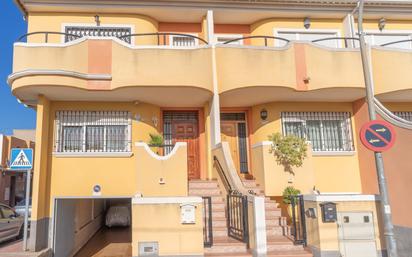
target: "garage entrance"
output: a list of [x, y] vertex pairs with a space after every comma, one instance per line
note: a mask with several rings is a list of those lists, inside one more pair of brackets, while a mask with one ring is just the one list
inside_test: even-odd
[[106, 257], [113, 256], [132, 257], [131, 242], [131, 198], [94, 198], [92, 199], [56, 199], [55, 204], [53, 239], [53, 246], [54, 256], [69, 257], [75, 256], [78, 257]]

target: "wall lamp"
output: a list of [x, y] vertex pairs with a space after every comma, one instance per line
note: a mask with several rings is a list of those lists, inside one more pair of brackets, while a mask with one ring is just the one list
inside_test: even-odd
[[385, 18], [381, 18], [378, 22], [378, 27], [381, 32], [384, 28], [386, 24], [386, 20]]
[[266, 109], [262, 109], [260, 113], [260, 117], [262, 121], [266, 121], [268, 117], [268, 111]]
[[95, 18], [96, 26], [100, 26], [100, 22], [101, 24], [100, 19], [99, 15], [95, 15], [94, 18]]
[[309, 29], [311, 25], [311, 21], [309, 17], [305, 17], [304, 20], [304, 27], [307, 29]]

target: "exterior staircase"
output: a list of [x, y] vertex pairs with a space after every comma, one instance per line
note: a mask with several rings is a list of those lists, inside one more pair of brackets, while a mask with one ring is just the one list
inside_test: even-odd
[[[223, 195], [216, 180], [191, 180], [189, 183], [189, 196], [210, 196], [212, 200], [212, 218], [213, 240], [213, 246], [209, 248], [205, 248], [205, 256], [245, 257], [253, 256], [246, 244], [228, 236], [227, 227], [226, 204], [224, 200]], [[267, 234], [267, 257], [312, 257], [312, 254], [308, 252], [300, 245], [294, 245], [292, 240], [289, 237], [289, 228], [286, 223], [286, 218], [281, 216], [281, 212], [276, 201], [265, 198], [265, 211]], [[244, 181], [245, 186], [259, 195], [264, 195], [263, 191], [259, 189], [258, 185], [252, 180]]]

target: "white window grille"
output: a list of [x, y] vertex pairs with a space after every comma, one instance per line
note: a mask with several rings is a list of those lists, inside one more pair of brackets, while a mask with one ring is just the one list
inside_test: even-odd
[[[294, 31], [294, 30], [289, 31], [285, 30], [286, 31], [277, 31], [277, 35], [276, 36], [287, 39], [291, 41], [312, 41], [314, 40], [334, 37], [339, 37], [339, 33], [336, 31], [305, 30], [303, 31], [298, 30]], [[338, 40], [326, 40], [324, 41], [320, 41], [316, 43], [316, 44], [328, 47], [336, 48], [341, 47], [340, 41]], [[278, 46], [282, 46], [286, 44], [286, 42], [281, 41], [277, 40]]]
[[55, 151], [57, 152], [131, 152], [131, 117], [129, 112], [125, 111], [56, 111], [55, 128], [56, 128]]
[[400, 112], [394, 112], [394, 114], [403, 119], [408, 121], [412, 121], [412, 112], [407, 111], [404, 111]]
[[305, 139], [311, 142], [313, 151], [354, 151], [354, 147], [350, 117], [350, 113], [346, 112], [281, 112], [283, 135], [294, 135]]
[[189, 47], [198, 45], [198, 41], [196, 38], [188, 37], [190, 36], [178, 35], [171, 35], [169, 39], [170, 39], [170, 46]]
[[[379, 46], [383, 44], [389, 43], [397, 41], [410, 40], [412, 39], [412, 33], [404, 33], [382, 32], [367, 32], [365, 38], [366, 42], [372, 45], [376, 45]], [[407, 41], [409, 42], [395, 43], [397, 44], [388, 45], [391, 47], [405, 49], [411, 49], [412, 47], [412, 41]]]
[[65, 33], [70, 34], [65, 36], [65, 43], [79, 38], [71, 35], [76, 35], [82, 37], [86, 36], [95, 37], [115, 37], [119, 38], [125, 42], [131, 44], [131, 37], [121, 37], [123, 36], [131, 34], [131, 27], [114, 27], [94, 26], [65, 26]]

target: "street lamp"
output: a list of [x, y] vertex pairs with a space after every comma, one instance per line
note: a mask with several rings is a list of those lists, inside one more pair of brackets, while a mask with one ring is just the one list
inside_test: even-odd
[[[397, 247], [394, 235], [394, 227], [392, 222], [392, 218], [386, 181], [384, 170], [383, 160], [381, 152], [374, 152], [380, 194], [381, 200], [381, 213], [383, 218], [384, 228], [384, 234], [386, 241], [388, 257], [397, 257]], [[363, 18], [364, 0], [359, 0], [358, 25], [358, 31], [360, 43], [360, 48], [366, 92], [369, 116], [369, 120], [376, 120], [376, 114], [374, 102], [373, 83], [371, 77], [368, 56], [368, 51], [366, 48], [365, 33], [363, 30]]]

